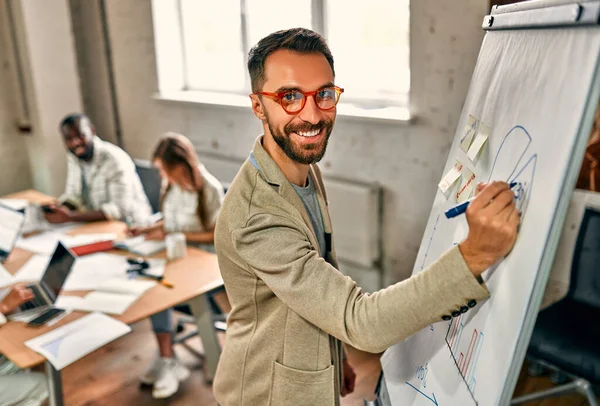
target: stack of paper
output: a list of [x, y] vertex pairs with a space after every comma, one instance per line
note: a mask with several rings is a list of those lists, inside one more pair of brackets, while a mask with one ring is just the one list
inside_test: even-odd
[[28, 282], [39, 281], [42, 277], [50, 261], [50, 255], [34, 255], [15, 273], [14, 278], [14, 282]]
[[99, 313], [92, 313], [47, 333], [25, 342], [25, 345], [43, 356], [53, 365], [55, 369], [60, 370], [106, 344], [130, 332], [131, 327], [106, 315]]
[[166, 244], [164, 240], [146, 240], [144, 235], [126, 239], [115, 243], [115, 247], [131, 252], [137, 255], [144, 256], [150, 256], [162, 251], [166, 249]]

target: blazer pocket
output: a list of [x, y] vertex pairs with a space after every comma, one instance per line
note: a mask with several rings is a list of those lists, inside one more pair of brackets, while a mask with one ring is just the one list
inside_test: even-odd
[[274, 361], [272, 369], [272, 376], [270, 400], [269, 405], [274, 406], [330, 406], [335, 405], [334, 382], [334, 367], [331, 365], [323, 370], [313, 371], [307, 371], [291, 368]]

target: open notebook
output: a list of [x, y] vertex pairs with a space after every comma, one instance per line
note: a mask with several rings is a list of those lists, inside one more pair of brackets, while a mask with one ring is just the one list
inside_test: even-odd
[[62, 295], [58, 297], [54, 305], [57, 308], [91, 312], [96, 311], [109, 314], [120, 315], [122, 314], [149, 289], [157, 285], [156, 281], [148, 280], [131, 279], [133, 280], [110, 280], [93, 291], [82, 297]]

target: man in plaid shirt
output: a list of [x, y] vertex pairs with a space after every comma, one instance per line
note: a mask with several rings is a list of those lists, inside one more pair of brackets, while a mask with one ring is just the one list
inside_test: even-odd
[[86, 222], [106, 220], [123, 220], [144, 226], [152, 212], [149, 202], [136, 171], [134, 163], [127, 153], [120, 148], [97, 137], [93, 126], [88, 117], [82, 114], [70, 114], [62, 120], [60, 127], [68, 152], [68, 170], [65, 194], [61, 196], [56, 204], [50, 206], [45, 215], [49, 223], [78, 222]]

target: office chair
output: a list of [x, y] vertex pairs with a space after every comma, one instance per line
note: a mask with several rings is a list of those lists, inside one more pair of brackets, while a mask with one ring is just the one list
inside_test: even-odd
[[528, 358], [539, 370], [547, 369], [567, 377], [570, 382], [553, 388], [513, 399], [510, 405], [518, 405], [535, 400], [559, 396], [572, 392], [578, 392], [584, 395], [592, 406], [598, 406], [592, 385], [600, 385], [600, 308], [600, 210], [587, 207], [584, 212], [574, 251], [569, 290], [565, 298], [540, 312], [538, 316], [528, 351]]
[[154, 215], [160, 211], [161, 178], [158, 170], [150, 161], [134, 159], [134, 161], [137, 173], [141, 181], [144, 190], [149, 200]]

